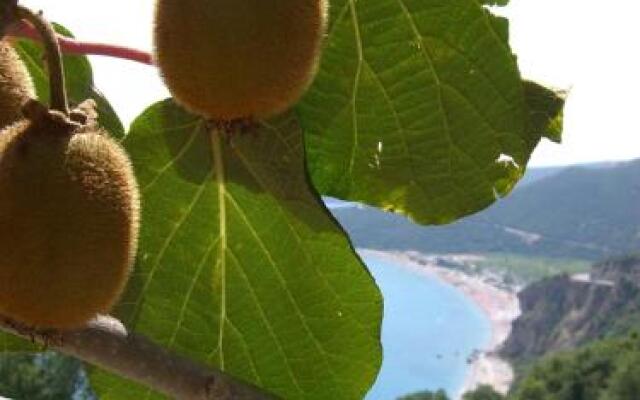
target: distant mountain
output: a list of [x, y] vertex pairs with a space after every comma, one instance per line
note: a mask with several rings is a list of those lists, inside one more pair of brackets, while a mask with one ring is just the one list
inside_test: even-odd
[[538, 168], [531, 168], [526, 171], [525, 175], [518, 184], [518, 187], [521, 188], [529, 184], [536, 182], [540, 180], [554, 175], [562, 171], [565, 167], [540, 167]]
[[640, 250], [640, 159], [631, 162], [597, 164], [577, 167], [532, 169], [512, 194], [484, 211], [447, 226], [429, 227], [415, 225], [403, 217], [366, 206], [343, 204], [331, 211], [351, 236], [356, 246], [387, 250], [415, 250], [430, 253], [473, 252], [502, 252], [528, 255], [596, 260]]
[[615, 167], [618, 162], [606, 161], [602, 162], [595, 162], [569, 166], [561, 166], [539, 167], [529, 168], [524, 176], [518, 184], [519, 188], [520, 188], [544, 178], [550, 177], [569, 168], [573, 168], [577, 167], [581, 168], [594, 169], [608, 168]]

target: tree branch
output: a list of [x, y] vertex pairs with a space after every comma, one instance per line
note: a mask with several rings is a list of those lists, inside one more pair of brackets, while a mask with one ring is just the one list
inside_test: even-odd
[[[60, 47], [64, 54], [97, 55], [106, 56], [123, 59], [153, 66], [153, 62], [151, 54], [143, 51], [122, 46], [91, 42], [85, 42], [63, 36], [58, 34], [57, 36]], [[8, 28], [7, 34], [16, 37], [21, 37], [39, 41], [40, 38], [33, 26], [23, 21], [19, 21]]]
[[82, 330], [64, 332], [36, 330], [27, 328], [7, 318], [0, 318], [0, 329], [12, 334], [41, 343], [61, 352], [98, 366], [106, 370], [147, 386], [172, 398], [183, 400], [253, 400], [272, 399], [272, 396], [255, 387], [231, 377], [224, 373], [171, 353], [142, 336], [129, 333], [120, 321], [111, 317], [101, 316], [91, 322]]

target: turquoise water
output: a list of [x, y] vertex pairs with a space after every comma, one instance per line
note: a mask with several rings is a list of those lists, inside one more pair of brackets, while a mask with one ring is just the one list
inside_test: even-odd
[[456, 289], [433, 278], [422, 276], [374, 256], [366, 256], [362, 258], [370, 269], [382, 291], [385, 301], [385, 314], [383, 322], [382, 339], [384, 350], [384, 359], [381, 372], [374, 386], [367, 396], [366, 400], [392, 400], [402, 395], [418, 391], [444, 389], [451, 396], [457, 394], [463, 383], [468, 369], [467, 358], [474, 350], [485, 346], [490, 338], [490, 323], [479, 308]]

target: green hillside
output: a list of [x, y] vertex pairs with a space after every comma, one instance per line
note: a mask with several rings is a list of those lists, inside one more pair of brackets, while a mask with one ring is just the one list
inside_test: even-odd
[[576, 351], [562, 353], [543, 359], [535, 364], [527, 375], [518, 385], [512, 395], [507, 397], [511, 400], [637, 400], [640, 392], [640, 339], [635, 335], [627, 339], [613, 339], [598, 341]]
[[480, 253], [507, 253], [531, 256], [595, 260], [635, 251], [640, 248], [640, 168], [640, 159], [630, 162], [593, 166], [577, 167], [533, 173], [531, 178], [506, 198], [484, 211], [447, 226], [430, 227], [418, 226], [401, 216], [362, 206], [341, 207], [331, 210], [351, 236], [356, 246], [386, 250], [416, 250], [428, 253], [473, 252]]
[[[482, 386], [474, 391], [465, 394], [462, 400], [638, 400], [640, 395], [640, 340], [636, 334], [628, 338], [596, 341], [578, 350], [563, 352], [537, 361], [512, 391], [506, 396], [501, 395], [487, 386]], [[430, 399], [449, 400], [444, 394], [421, 392], [398, 399], [432, 400]]]

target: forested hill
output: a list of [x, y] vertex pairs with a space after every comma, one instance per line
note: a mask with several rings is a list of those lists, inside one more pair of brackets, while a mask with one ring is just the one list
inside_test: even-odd
[[430, 253], [465, 252], [502, 252], [551, 257], [565, 257], [595, 260], [636, 251], [640, 246], [640, 160], [627, 162], [592, 166], [570, 167], [559, 170], [532, 170], [530, 176], [509, 196], [482, 212], [451, 225], [439, 227], [425, 227], [417, 226], [401, 216], [362, 206], [333, 208], [333, 213], [349, 233], [357, 247], [403, 250], [417, 250]]

